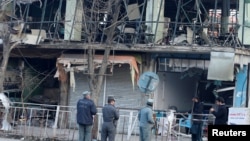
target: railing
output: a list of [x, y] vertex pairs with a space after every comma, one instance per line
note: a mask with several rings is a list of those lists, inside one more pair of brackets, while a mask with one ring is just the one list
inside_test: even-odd
[[[1, 116], [1, 128], [4, 132], [0, 132], [0, 135], [9, 136], [20, 136], [24, 138], [54, 139], [59, 140], [75, 141], [78, 140], [78, 126], [75, 119], [76, 111], [76, 106], [64, 106], [50, 105], [27, 103], [14, 103], [8, 108], [2, 106], [0, 107], [1, 111], [0, 118]], [[120, 141], [139, 141], [139, 134], [138, 121], [137, 117], [138, 111], [137, 109], [119, 109], [120, 117], [118, 121], [116, 138]], [[176, 113], [166, 112], [166, 117], [156, 117], [156, 128], [154, 128], [154, 134], [153, 138], [156, 140], [162, 140], [171, 137], [168, 135], [173, 135], [175, 138], [175, 140], [184, 140], [179, 136], [182, 135], [182, 128], [179, 123], [180, 117], [180, 113]], [[101, 136], [100, 135], [101, 132], [102, 118], [101, 108], [98, 108], [98, 123], [98, 130], [97, 139], [99, 140]], [[171, 128], [167, 128], [167, 134], [159, 134], [160, 127], [162, 122], [167, 124]], [[204, 125], [207, 125], [208, 120], [204, 118]], [[172, 119], [170, 124], [170, 120], [168, 119]], [[167, 119], [167, 122], [163, 121]], [[163, 127], [161, 130], [165, 130]]]
[[[1, 106], [1, 123], [2, 123], [1, 127], [4, 132], [0, 134], [17, 136], [18, 135], [25, 137], [32, 137], [47, 139], [45, 138], [50, 138], [62, 140], [78, 140], [78, 126], [76, 122], [76, 106], [67, 106], [47, 105], [43, 104], [23, 103], [14, 103], [7, 109], [3, 106]], [[120, 134], [124, 140], [129, 140], [133, 136], [138, 135], [137, 116], [137, 110], [120, 109], [119, 111], [120, 115], [120, 119], [118, 121], [117, 130], [117, 134]], [[101, 108], [98, 108], [98, 114], [97, 112], [98, 120], [98, 138], [100, 139], [101, 128], [102, 122], [102, 117]]]

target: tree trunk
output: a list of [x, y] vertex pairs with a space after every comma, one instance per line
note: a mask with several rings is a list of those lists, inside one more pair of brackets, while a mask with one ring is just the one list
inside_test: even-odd
[[4, 89], [3, 84], [5, 79], [5, 75], [8, 62], [10, 53], [9, 46], [9, 41], [5, 41], [4, 39], [3, 44], [3, 48], [2, 59], [0, 71], [0, 91], [1, 93]]
[[[59, 105], [62, 106], [67, 106], [68, 104], [68, 96], [69, 88], [68, 79], [68, 75], [63, 68], [63, 66], [61, 63], [58, 67], [59, 72], [60, 76], [59, 75], [60, 83], [60, 101]], [[57, 125], [61, 128], [65, 128], [68, 127], [68, 123], [67, 121], [68, 117], [67, 113], [65, 113], [61, 112], [59, 118], [59, 125]], [[65, 107], [60, 107], [60, 110], [67, 111], [67, 108]]]
[[[4, 35], [0, 35], [3, 37], [3, 46], [2, 59], [0, 71], [0, 91], [1, 93], [4, 89], [3, 85], [4, 83], [5, 75], [8, 63], [11, 50], [17, 45], [20, 43], [18, 42], [17, 42], [12, 45], [10, 45], [9, 41], [10, 33], [8, 32], [4, 32], [3, 30]], [[3, 25], [2, 28], [7, 29], [9, 29], [6, 27], [8, 27], [7, 25]]]
[[[108, 59], [110, 55], [111, 48], [110, 46], [112, 43], [113, 38], [119, 14], [119, 12], [114, 12], [116, 13], [112, 13], [113, 18], [113, 24], [109, 27], [106, 30], [107, 39], [106, 44], [107, 45], [105, 49], [102, 62], [101, 67], [99, 70], [98, 74], [95, 74], [95, 70], [93, 60], [94, 60], [95, 50], [92, 49], [90, 45], [88, 48], [88, 59], [89, 77], [89, 83], [90, 89], [92, 92], [94, 102], [97, 104], [99, 99], [101, 90], [103, 85], [104, 76], [105, 76], [108, 64]], [[92, 135], [93, 139], [97, 139], [98, 129], [98, 118], [96, 115], [95, 117]], [[120, 11], [120, 8], [121, 0], [115, 0], [114, 9], [114, 11]], [[109, 1], [109, 5], [111, 6], [112, 5], [112, 1]]]

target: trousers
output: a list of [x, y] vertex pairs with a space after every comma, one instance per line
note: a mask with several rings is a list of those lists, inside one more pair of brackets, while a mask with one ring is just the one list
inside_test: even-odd
[[152, 134], [151, 127], [140, 127], [139, 130], [140, 128], [139, 132], [140, 130], [140, 136], [139, 134], [140, 140], [141, 141], [151, 141], [151, 136]]
[[101, 141], [107, 141], [108, 138], [108, 141], [115, 141], [116, 129], [116, 128], [113, 122], [103, 122], [102, 126], [101, 135]]
[[193, 124], [190, 130], [191, 130], [192, 137], [192, 141], [202, 141], [202, 128], [203, 124], [201, 123], [197, 123]]
[[83, 125], [79, 124], [79, 141], [90, 141], [93, 139], [91, 139], [92, 125]]

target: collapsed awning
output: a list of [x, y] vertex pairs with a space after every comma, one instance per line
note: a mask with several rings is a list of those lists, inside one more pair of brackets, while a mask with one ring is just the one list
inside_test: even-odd
[[[88, 66], [88, 56], [85, 54], [64, 54], [57, 58], [57, 64], [63, 64], [64, 68], [64, 69], [66, 72], [70, 72], [70, 83], [73, 88], [74, 88], [75, 84], [74, 76], [74, 72], [85, 71], [87, 70]], [[139, 77], [139, 71], [137, 63], [136, 57], [132, 56], [120, 55], [110, 55], [108, 59], [108, 65], [123, 64], [129, 64], [130, 66], [131, 78], [133, 86], [134, 88], [135, 84], [135, 81], [137, 81]], [[103, 55], [95, 55], [94, 58], [94, 65], [95, 69], [100, 68], [103, 59]], [[59, 72], [57, 69], [57, 74], [56, 72], [55, 77], [59, 77]], [[112, 69], [109, 70], [112, 71]]]

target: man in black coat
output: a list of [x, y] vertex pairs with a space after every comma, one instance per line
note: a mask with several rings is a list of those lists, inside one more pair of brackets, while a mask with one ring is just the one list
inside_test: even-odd
[[222, 97], [218, 97], [216, 100], [216, 105], [218, 105], [218, 108], [216, 112], [214, 108], [212, 108], [210, 109], [210, 113], [211, 113], [215, 116], [215, 120], [214, 124], [217, 125], [227, 125], [228, 117], [228, 111], [225, 105], [224, 99]]
[[92, 100], [90, 98], [90, 94], [92, 94], [88, 91], [83, 92], [84, 99], [79, 99], [77, 103], [77, 122], [79, 126], [79, 141], [92, 141], [91, 136], [93, 124], [93, 116], [96, 115], [97, 111], [96, 106]]
[[192, 98], [193, 103], [192, 114], [192, 125], [190, 131], [192, 135], [192, 141], [201, 141], [202, 139], [202, 134], [203, 118], [203, 104], [204, 103], [200, 102], [199, 98], [195, 96], [195, 97]]

